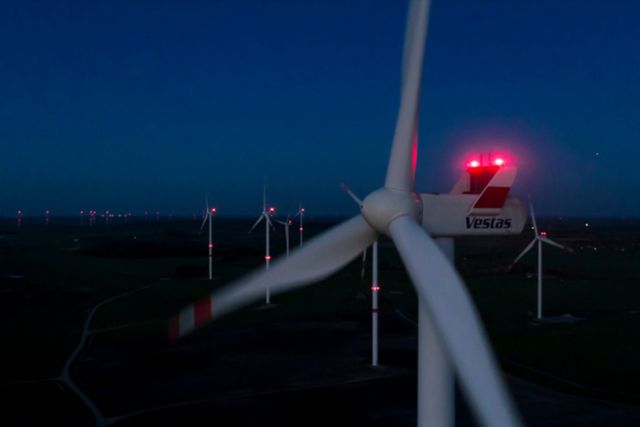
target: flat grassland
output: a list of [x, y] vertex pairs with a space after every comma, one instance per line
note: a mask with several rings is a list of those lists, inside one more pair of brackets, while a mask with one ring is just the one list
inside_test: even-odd
[[[417, 299], [392, 243], [381, 238], [380, 264], [381, 300], [381, 369], [370, 369], [370, 271], [360, 278], [360, 258], [322, 283], [274, 298], [271, 308], [258, 303], [226, 317], [174, 344], [167, 341], [167, 319], [187, 304], [263, 264], [264, 232], [261, 227], [248, 235], [251, 220], [219, 218], [214, 221], [214, 281], [207, 281], [206, 234], [198, 232], [199, 222], [190, 220], [117, 222], [81, 226], [71, 219], [53, 219], [49, 226], [34, 217], [18, 228], [14, 221], [0, 222], [0, 320], [4, 326], [0, 368], [0, 398], [9, 403], [4, 425], [37, 425], [57, 420], [69, 426], [90, 423], [90, 415], [73, 395], [54, 381], [80, 339], [85, 321], [92, 308], [109, 298], [135, 290], [100, 306], [91, 322], [88, 341], [72, 367], [72, 376], [112, 423], [132, 425], [151, 420], [162, 425], [183, 425], [185, 413], [203, 414], [202, 407], [217, 408], [220, 417], [255, 426], [257, 413], [233, 414], [232, 407], [242, 412], [241, 401], [249, 399], [270, 415], [274, 426], [298, 422], [282, 418], [274, 393], [296, 406], [303, 392], [342, 408], [356, 425], [362, 419], [355, 413], [368, 411], [367, 398], [376, 408], [376, 422], [413, 425], [416, 405], [397, 396], [415, 396]], [[640, 221], [627, 220], [540, 218], [540, 225], [553, 239], [574, 249], [574, 254], [544, 246], [544, 315], [554, 321], [536, 323], [536, 250], [531, 251], [511, 272], [505, 269], [533, 237], [529, 228], [520, 236], [507, 238], [458, 238], [455, 259], [481, 315], [502, 367], [513, 376], [567, 392], [636, 404], [640, 403], [640, 363]], [[379, 393], [355, 401], [349, 390], [355, 384], [377, 384], [395, 392], [396, 398], [382, 399]], [[334, 221], [310, 221], [305, 230], [307, 239], [333, 225]], [[278, 229], [272, 244], [276, 257], [284, 252], [283, 231]], [[297, 247], [297, 232], [292, 232], [291, 247]], [[326, 419], [320, 416], [310, 425], [320, 425]]]

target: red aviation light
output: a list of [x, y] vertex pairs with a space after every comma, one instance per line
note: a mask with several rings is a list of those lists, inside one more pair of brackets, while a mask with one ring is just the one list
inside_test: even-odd
[[210, 209], [211, 213], [215, 213], [217, 212], [217, 208], [213, 207], [215, 208], [212, 208]]
[[270, 261], [272, 257], [268, 255], [267, 255], [263, 258], [268, 261], [269, 259]]
[[540, 235], [543, 237], [547, 236], [547, 232], [546, 231], [542, 231], [541, 233], [540, 231]]
[[213, 244], [211, 242], [209, 245], [208, 243], [208, 248], [211, 249], [213, 248]]
[[275, 209], [274, 207], [270, 207], [269, 210], [269, 214], [273, 214], [275, 213]]
[[472, 168], [478, 168], [480, 166], [480, 162], [477, 160], [472, 160], [467, 163], [467, 167]]
[[481, 155], [467, 162], [466, 166], [466, 170], [469, 176], [469, 186], [466, 194], [481, 194], [496, 174], [506, 163], [505, 157], [503, 156], [492, 158], [491, 154], [485, 156]]
[[377, 292], [381, 290], [379, 289], [381, 289], [379, 285], [373, 285], [371, 288], [372, 291]]
[[303, 213], [306, 211], [304, 210], [306, 209], [302, 208], [299, 210]]

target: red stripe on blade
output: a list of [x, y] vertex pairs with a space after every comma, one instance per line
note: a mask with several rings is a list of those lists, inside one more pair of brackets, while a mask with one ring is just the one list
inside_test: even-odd
[[480, 197], [476, 202], [473, 208], [486, 208], [501, 209], [505, 202], [510, 190], [510, 187], [487, 187]]
[[169, 319], [168, 330], [168, 336], [170, 341], [174, 341], [178, 339], [179, 337], [179, 318], [178, 316], [174, 316]]
[[194, 314], [195, 326], [198, 327], [208, 322], [211, 318], [211, 298], [208, 296], [195, 303], [194, 308]]

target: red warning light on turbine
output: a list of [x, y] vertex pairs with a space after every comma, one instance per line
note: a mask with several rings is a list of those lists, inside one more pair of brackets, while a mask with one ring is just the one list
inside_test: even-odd
[[547, 236], [547, 232], [545, 231], [543, 231], [539, 234], [544, 237]]
[[480, 162], [477, 160], [472, 160], [467, 163], [468, 168], [469, 167], [472, 168], [476, 168], [480, 166]]
[[211, 213], [216, 213], [217, 211], [217, 210], [215, 207], [210, 209]]
[[268, 255], [263, 258], [266, 260], [271, 260], [271, 256]]

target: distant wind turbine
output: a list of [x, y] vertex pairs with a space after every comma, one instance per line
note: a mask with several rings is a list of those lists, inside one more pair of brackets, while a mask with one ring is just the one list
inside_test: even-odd
[[[379, 308], [379, 293], [381, 289], [378, 280], [378, 238], [372, 243], [372, 280], [371, 284], [372, 300], [372, 366], [376, 367], [379, 363], [379, 356], [378, 345], [379, 341], [378, 337], [379, 333], [379, 324], [378, 320]], [[358, 197], [343, 183], [341, 185], [342, 190], [348, 194], [354, 201], [361, 210], [363, 206], [362, 200]], [[367, 253], [367, 248], [364, 248], [362, 256], [361, 279], [364, 279]]]
[[545, 231], [539, 232], [534, 212], [533, 204], [529, 198], [530, 211], [534, 232], [534, 238], [517, 257], [509, 267], [510, 271], [516, 263], [535, 246], [536, 242], [538, 246], [537, 285], [537, 313], [536, 317], [538, 320], [542, 319], [542, 280], [543, 276], [542, 271], [542, 243], [545, 243], [567, 251], [571, 251], [570, 249], [553, 241], [547, 237], [547, 233]]
[[292, 221], [289, 215], [287, 215], [287, 217], [285, 221], [283, 221], [277, 220], [278, 223], [284, 226], [285, 232], [286, 250], [286, 254], [287, 258], [289, 256], [290, 248], [290, 240], [289, 236], [290, 236], [289, 230], [292, 223]]
[[212, 251], [213, 247], [212, 238], [212, 224], [213, 216], [217, 213], [217, 209], [214, 207], [209, 207], [208, 196], [205, 196], [205, 215], [202, 223], [200, 229], [201, 232], [204, 227], [206, 222], [208, 221], [208, 272], [209, 272], [208, 276], [209, 280], [212, 280]]
[[[270, 217], [275, 214], [275, 208], [270, 206], [267, 210], [266, 201], [266, 183], [263, 186], [263, 204], [262, 211], [259, 217], [250, 230], [249, 233], [251, 233], [259, 223], [263, 220], [265, 220], [265, 270], [269, 270], [270, 262], [271, 258], [270, 251], [270, 227], [274, 228], [270, 218]], [[270, 288], [267, 284], [265, 292], [265, 303], [270, 305]]]
[[299, 219], [299, 246], [301, 247], [303, 244], [303, 231], [304, 233], [303, 218], [305, 213], [305, 209], [300, 202], [298, 211], [294, 217], [298, 217]]

